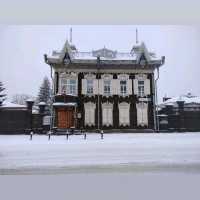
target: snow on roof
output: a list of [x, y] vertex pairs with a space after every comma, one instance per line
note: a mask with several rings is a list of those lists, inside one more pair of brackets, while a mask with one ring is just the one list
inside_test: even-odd
[[[116, 57], [112, 57], [100, 56], [101, 60], [134, 60], [136, 59], [136, 55], [135, 54], [127, 53], [117, 52], [115, 56]], [[96, 57], [92, 52], [73, 52], [72, 54], [74, 59], [89, 60], [95, 60], [97, 59], [97, 55]]]
[[161, 102], [161, 106], [172, 105], [177, 106], [177, 101], [184, 101], [184, 104], [200, 104], [200, 97], [192, 95], [191, 94], [191, 93], [186, 94], [188, 95], [179, 95], [181, 96], [171, 98], [167, 100], [162, 103]]
[[46, 105], [46, 103], [44, 102], [39, 102], [38, 105]]
[[32, 102], [36, 101], [32, 98], [30, 98], [25, 101], [27, 102]]
[[71, 60], [96, 60], [98, 56], [102, 59], [100, 60], [120, 60], [125, 61], [134, 60], [138, 60], [141, 56], [143, 53], [148, 61], [153, 60], [161, 60], [153, 53], [148, 51], [143, 41], [140, 45], [135, 45], [130, 52], [119, 52], [108, 49], [105, 46], [104, 48], [93, 51], [93, 50], [89, 52], [81, 52], [76, 49], [77, 48], [74, 49], [71, 47], [68, 41], [67, 40], [62, 50], [60, 51], [53, 51], [52, 55], [47, 57], [52, 61], [57, 62], [61, 61], [64, 57], [66, 53], [68, 53], [70, 57]]
[[78, 105], [74, 102], [66, 103], [60, 102], [57, 102], [53, 103], [53, 106], [75, 106]]
[[37, 109], [33, 109], [32, 112], [32, 114], [39, 114], [39, 111]]
[[9, 102], [8, 101], [4, 101], [2, 105], [1, 106], [1, 107], [6, 108], [26, 108], [26, 106], [25, 105], [21, 105]]

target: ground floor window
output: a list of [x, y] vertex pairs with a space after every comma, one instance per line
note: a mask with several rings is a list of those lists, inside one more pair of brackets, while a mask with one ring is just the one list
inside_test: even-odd
[[140, 126], [148, 126], [148, 104], [143, 102], [141, 102], [136, 105], [137, 109], [137, 125]]
[[122, 126], [129, 126], [130, 124], [130, 104], [126, 103], [127, 102], [123, 102], [119, 104], [119, 125]]
[[85, 125], [91, 126], [95, 125], [95, 107], [96, 107], [94, 103], [90, 102], [84, 104], [85, 114]]
[[109, 103], [103, 103], [102, 106], [102, 122], [103, 126], [112, 126], [113, 124], [113, 104]]

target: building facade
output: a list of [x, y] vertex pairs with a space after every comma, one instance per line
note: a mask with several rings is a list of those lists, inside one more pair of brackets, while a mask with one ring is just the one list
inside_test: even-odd
[[157, 58], [155, 54], [148, 51], [144, 43], [134, 46], [130, 52], [124, 53], [110, 50], [105, 47], [96, 51], [86, 52], [79, 52], [74, 45], [66, 41], [62, 50], [58, 52], [53, 50], [52, 56], [44, 55], [45, 61], [52, 68], [53, 94], [53, 118], [52, 122], [54, 127], [63, 128], [69, 128], [74, 127], [78, 129], [82, 128], [90, 130], [101, 129], [149, 129], [154, 130], [155, 126], [155, 81], [154, 70], [164, 64], [165, 57]]

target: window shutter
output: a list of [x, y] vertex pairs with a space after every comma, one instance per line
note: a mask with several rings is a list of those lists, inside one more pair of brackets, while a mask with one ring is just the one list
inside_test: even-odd
[[142, 106], [142, 103], [139, 103], [136, 105], [137, 109], [137, 125], [148, 125], [148, 104], [146, 103], [145, 102]]
[[128, 79], [127, 81], [128, 85], [128, 94], [131, 95], [132, 95], [132, 79]]
[[117, 85], [116, 87], [117, 81], [117, 79], [112, 79], [111, 82], [111, 95], [116, 95], [117, 94], [116, 91]]
[[97, 95], [98, 93], [98, 79], [94, 79], [93, 82], [93, 93]]
[[[104, 94], [104, 89], [103, 84], [103, 82], [104, 84], [103, 79], [99, 79], [99, 94], [102, 95]], [[98, 83], [97, 82], [97, 84], [98, 84]]]
[[91, 113], [90, 120], [92, 121], [90, 121], [93, 126], [94, 124], [94, 107], [89, 108], [91, 109]]
[[148, 79], [147, 78], [144, 82], [144, 91], [145, 95], [150, 95], [150, 80]]
[[82, 79], [82, 94], [87, 94], [87, 79]]
[[138, 80], [136, 79], [134, 79], [134, 94], [137, 95], [138, 95]]
[[113, 125], [112, 113], [112, 109], [110, 107], [108, 110], [108, 123], [111, 125]]
[[130, 105], [126, 103], [127, 104], [122, 103], [120, 104], [119, 105], [119, 124], [122, 125], [130, 125], [130, 115], [129, 113]]
[[107, 109], [103, 108], [103, 125], [107, 124], [106, 123], [106, 110]]
[[142, 113], [143, 115], [141, 108], [140, 103], [136, 105], [137, 109], [137, 125], [140, 125], [142, 122]]
[[121, 94], [120, 87], [120, 80], [118, 79], [116, 79], [116, 94], [119, 95]]
[[89, 109], [86, 109], [85, 107], [85, 125], [89, 124]]
[[143, 109], [143, 123], [146, 125], [148, 125], [148, 105], [149, 104], [145, 103]]
[[91, 103], [87, 103], [84, 105], [85, 111], [85, 125], [90, 125], [88, 126], [95, 125], [95, 104], [90, 102]]

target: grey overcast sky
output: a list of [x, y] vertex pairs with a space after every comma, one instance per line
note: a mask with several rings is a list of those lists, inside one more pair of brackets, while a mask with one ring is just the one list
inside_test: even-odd
[[50, 70], [48, 65], [44, 63], [43, 54], [51, 54], [53, 50], [60, 50], [63, 46], [66, 39], [69, 38], [69, 28], [73, 27], [73, 42], [80, 51], [88, 51], [98, 49], [104, 46], [111, 49], [125, 52], [129, 52], [135, 43], [135, 29], [138, 28], [139, 36], [139, 42], [144, 41], [148, 49], [156, 53], [157, 55], [166, 57], [166, 64], [160, 68], [160, 78], [158, 84], [158, 93], [160, 101], [165, 94], [169, 96], [174, 96], [190, 92], [196, 95], [200, 95], [199, 79], [200, 65], [199, 59], [200, 57], [200, 27], [194, 26], [177, 26], [133, 25], [108, 25], [104, 26], [78, 25], [65, 25], [45, 26], [41, 25], [9, 26], [1, 25], [0, 30], [0, 79], [4, 84], [7, 90], [8, 97], [11, 98], [13, 94], [20, 93], [24, 93], [37, 96], [38, 90], [44, 76], [50, 76]]

